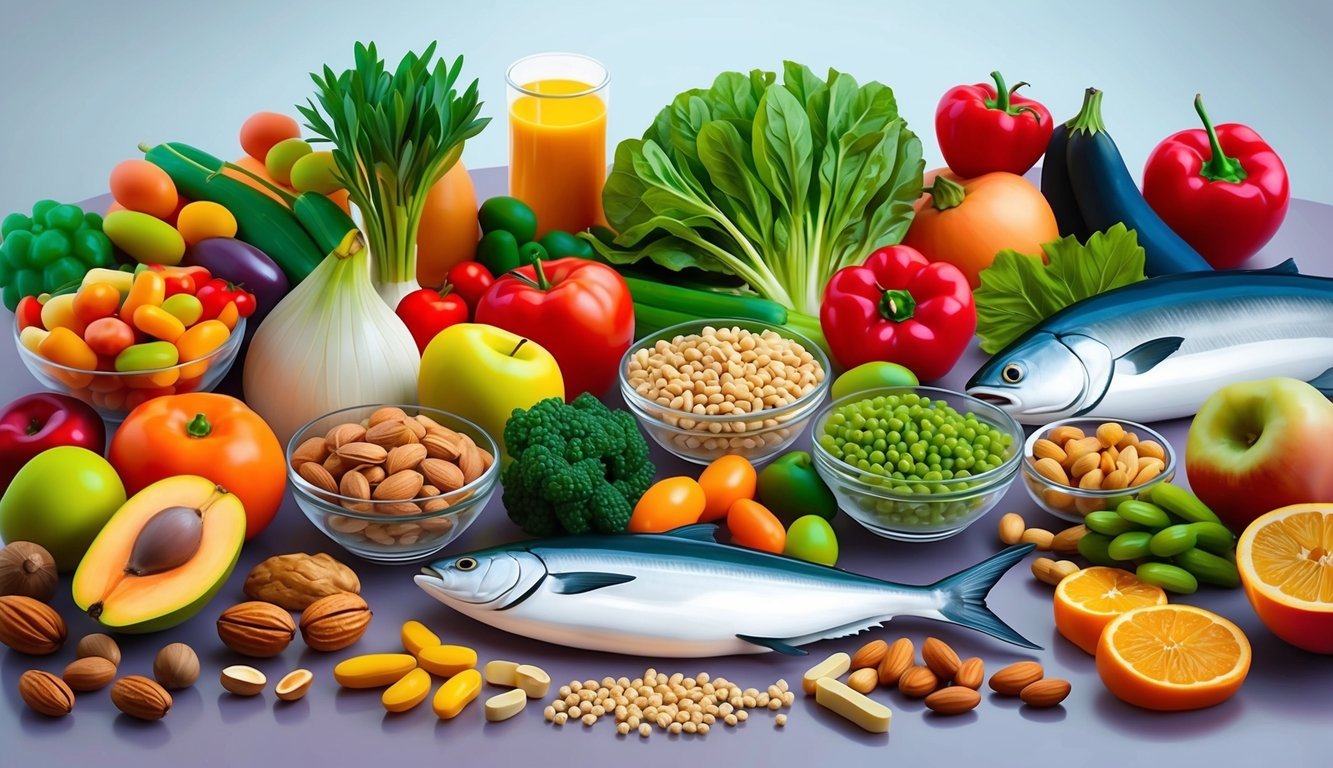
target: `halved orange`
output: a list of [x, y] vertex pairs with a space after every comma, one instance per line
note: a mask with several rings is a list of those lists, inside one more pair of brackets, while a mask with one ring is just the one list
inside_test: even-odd
[[1250, 668], [1252, 648], [1243, 632], [1232, 622], [1207, 610], [1185, 605], [1158, 605], [1131, 610], [1112, 620], [1103, 631], [1096, 651], [1096, 666], [1103, 683], [1111, 693], [1130, 704], [1151, 710], [1172, 711], [1198, 709], [1216, 705], [1231, 697], [1241, 686]]
[[1168, 601], [1165, 592], [1159, 587], [1142, 582], [1132, 573], [1121, 569], [1097, 566], [1075, 572], [1066, 577], [1057, 585], [1054, 595], [1054, 618], [1056, 627], [1062, 635], [1090, 655], [1096, 652], [1098, 640], [1104, 628], [1111, 620], [1129, 610], [1139, 607], [1164, 604]]
[[1297, 647], [1317, 653], [1333, 654], [1333, 504], [1302, 504], [1280, 508], [1262, 515], [1247, 527], [1237, 543], [1236, 561], [1243, 585], [1251, 604], [1266, 627], [1280, 638]]

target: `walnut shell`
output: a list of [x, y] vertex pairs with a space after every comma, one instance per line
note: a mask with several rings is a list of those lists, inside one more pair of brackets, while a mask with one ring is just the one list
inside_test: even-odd
[[302, 614], [299, 625], [302, 636], [308, 647], [315, 651], [326, 652], [341, 650], [357, 642], [364, 634], [372, 618], [372, 613], [366, 603], [360, 596], [348, 592], [322, 598], [309, 606]]
[[293, 611], [302, 611], [315, 601], [325, 596], [347, 592], [359, 593], [360, 583], [356, 574], [347, 566], [327, 554], [308, 555], [302, 552], [271, 557], [255, 566], [246, 579], [243, 590], [248, 597], [272, 603]]
[[15, 541], [0, 549], [0, 595], [18, 595], [48, 602], [54, 594], [57, 583], [57, 568], [53, 557], [47, 550], [38, 544], [22, 541]]

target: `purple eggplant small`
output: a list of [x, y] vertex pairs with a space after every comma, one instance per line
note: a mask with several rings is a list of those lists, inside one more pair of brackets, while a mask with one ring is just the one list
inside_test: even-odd
[[188, 265], [196, 265], [208, 269], [213, 276], [222, 278], [239, 285], [255, 295], [257, 307], [255, 313], [247, 322], [248, 335], [252, 334], [263, 319], [290, 290], [290, 284], [281, 269], [262, 251], [242, 241], [229, 238], [212, 238], [203, 240], [191, 247], [183, 262]]

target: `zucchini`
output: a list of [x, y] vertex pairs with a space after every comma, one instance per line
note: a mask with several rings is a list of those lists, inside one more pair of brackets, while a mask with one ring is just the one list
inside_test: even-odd
[[734, 319], [749, 320], [776, 326], [786, 325], [789, 315], [785, 307], [766, 298], [701, 290], [631, 277], [622, 276], [628, 286], [634, 302], [671, 310], [686, 315], [691, 319]]
[[316, 192], [304, 192], [297, 196], [292, 205], [294, 215], [314, 241], [319, 250], [326, 254], [335, 253], [343, 257], [353, 255], [365, 247], [364, 237], [350, 216], [340, 207], [326, 196]]
[[637, 339], [642, 339], [657, 333], [666, 328], [684, 323], [699, 320], [696, 316], [661, 307], [636, 302], [632, 305], [634, 309], [635, 327], [634, 334]]
[[1061, 237], [1073, 236], [1085, 243], [1090, 234], [1081, 212], [1073, 189], [1069, 179], [1066, 158], [1069, 128], [1072, 121], [1055, 125], [1044, 157], [1041, 171], [1040, 188], [1055, 216]]
[[165, 171], [185, 197], [192, 200], [207, 200], [221, 204], [229, 210], [237, 221], [237, 237], [268, 255], [282, 270], [293, 286], [305, 278], [325, 256], [290, 210], [271, 198], [239, 181], [220, 174], [223, 161], [188, 145], [173, 142], [145, 149], [145, 158]]
[[1184, 272], [1207, 271], [1213, 269], [1192, 247], [1181, 238], [1152, 210], [1138, 189], [1118, 149], [1103, 125], [1100, 109], [1102, 92], [1089, 88], [1081, 112], [1069, 123], [1066, 157], [1068, 176], [1084, 221], [1089, 231], [1103, 231], [1120, 222], [1137, 233], [1138, 241], [1145, 251], [1145, 272], [1150, 277]]

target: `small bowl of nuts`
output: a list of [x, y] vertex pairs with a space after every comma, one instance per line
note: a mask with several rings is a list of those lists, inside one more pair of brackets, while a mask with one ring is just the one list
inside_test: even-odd
[[392, 563], [419, 560], [439, 551], [469, 528], [494, 492], [499, 473], [496, 441], [473, 422], [442, 411], [417, 406], [367, 405], [336, 410], [303, 426], [290, 441], [287, 452], [290, 481], [297, 504], [316, 527], [348, 551], [367, 560]]
[[1137, 498], [1140, 493], [1158, 483], [1171, 481], [1176, 469], [1176, 455], [1169, 443], [1158, 433], [1142, 424], [1126, 421], [1108, 421], [1086, 418], [1074, 418], [1051, 423], [1035, 431], [1026, 440], [1022, 475], [1029, 495], [1040, 508], [1057, 517], [1079, 523], [1090, 512], [1114, 508], [1120, 500]]
[[725, 319], [678, 324], [635, 342], [621, 359], [620, 380], [623, 399], [651, 437], [670, 453], [692, 463], [707, 464], [724, 455], [737, 454], [756, 464], [778, 455], [796, 439], [818, 408], [830, 386], [828, 357], [815, 343], [793, 332], [753, 321]]

